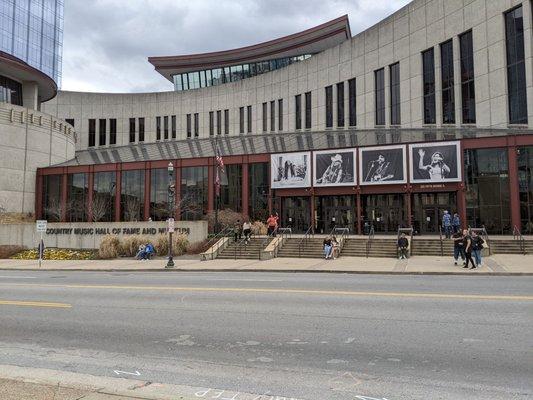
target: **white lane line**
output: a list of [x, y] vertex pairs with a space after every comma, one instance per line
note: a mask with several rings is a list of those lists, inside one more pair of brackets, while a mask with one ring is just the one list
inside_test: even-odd
[[38, 277], [27, 276], [29, 277], [21, 276], [0, 276], [0, 278], [11, 279], [35, 279]]
[[238, 281], [257, 282], [283, 282], [283, 280], [279, 279], [251, 279], [241, 278], [243, 279], [235, 278], [213, 278], [209, 279], [205, 279], [208, 281]]

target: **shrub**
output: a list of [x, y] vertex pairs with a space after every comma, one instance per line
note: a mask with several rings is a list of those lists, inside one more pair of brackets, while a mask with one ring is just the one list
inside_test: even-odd
[[0, 259], [5, 259], [9, 258], [18, 253], [26, 249], [26, 247], [18, 245], [0, 245]]
[[[156, 255], [160, 256], [164, 256], [168, 254], [168, 247], [169, 243], [167, 234], [162, 234], [157, 236], [156, 236], [153, 242], [156, 253]], [[173, 235], [173, 256], [179, 256], [184, 254], [187, 248], [188, 242], [186, 235]]]
[[268, 232], [267, 226], [266, 224], [260, 221], [254, 221], [252, 225], [252, 233], [255, 235], [267, 235], [267, 230]]
[[150, 239], [144, 236], [138, 235], [132, 235], [122, 238], [120, 244], [120, 254], [121, 254], [127, 257], [135, 257], [138, 251], [138, 249], [141, 244], [145, 244], [152, 241]]
[[[218, 222], [221, 229], [228, 226], [232, 227], [238, 220], [242, 224], [245, 218], [244, 214], [236, 212], [230, 209], [223, 210], [218, 210]], [[207, 214], [207, 219], [210, 231], [214, 231], [215, 219], [216, 214], [214, 210]]]
[[117, 258], [120, 253], [120, 242], [117, 236], [111, 235], [106, 235], [101, 241], [98, 253], [99, 258], [104, 259], [108, 259]]
[[187, 251], [186, 249], [187, 254], [189, 254], [193, 255], [202, 253], [208, 250], [211, 245], [210, 241], [207, 239], [204, 240], [199, 242], [191, 243], [187, 246]]

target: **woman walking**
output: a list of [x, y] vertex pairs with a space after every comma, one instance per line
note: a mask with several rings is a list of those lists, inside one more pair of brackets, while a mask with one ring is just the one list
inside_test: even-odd
[[472, 252], [475, 260], [476, 266], [477, 267], [481, 267], [482, 263], [482, 254], [483, 244], [485, 243], [481, 236], [476, 233], [477, 232], [472, 232]]
[[473, 266], [469, 268], [471, 269], [475, 269], [476, 267], [472, 258], [473, 244], [471, 236], [469, 234], [468, 230], [465, 229], [463, 232], [464, 243], [463, 248], [464, 246], [465, 260], [465, 265], [462, 267], [467, 269], [470, 262]]

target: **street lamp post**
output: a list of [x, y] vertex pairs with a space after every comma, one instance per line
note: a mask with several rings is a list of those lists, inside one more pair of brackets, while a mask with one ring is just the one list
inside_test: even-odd
[[173, 162], [169, 162], [167, 170], [168, 172], [168, 226], [169, 237], [168, 256], [168, 260], [165, 268], [173, 268], [174, 264], [172, 252], [172, 241], [173, 227], [170, 220], [173, 220], [174, 214], [175, 185], [173, 178], [174, 167], [172, 163]]

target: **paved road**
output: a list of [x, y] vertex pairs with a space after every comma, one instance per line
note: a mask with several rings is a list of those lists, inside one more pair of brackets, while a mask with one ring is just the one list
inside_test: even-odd
[[[71, 371], [103, 376], [116, 376], [114, 370], [141, 374], [123, 376], [152, 381], [266, 395], [259, 400], [291, 399], [318, 400], [356, 399], [361, 396], [392, 400], [405, 399], [533, 399], [533, 335], [533, 277], [397, 276], [365, 275], [256, 273], [156, 273], [28, 272], [0, 271], [0, 363]], [[203, 398], [218, 398], [214, 389]], [[225, 393], [219, 399], [240, 400]]]

